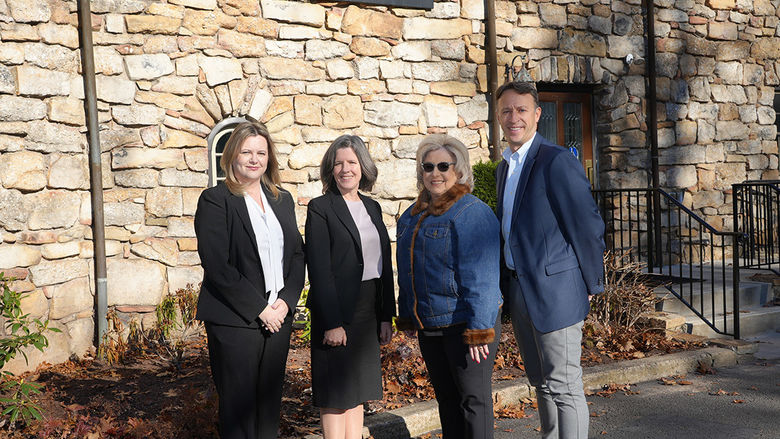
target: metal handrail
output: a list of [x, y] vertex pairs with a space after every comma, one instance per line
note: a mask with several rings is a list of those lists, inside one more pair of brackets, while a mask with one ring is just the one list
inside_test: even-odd
[[732, 185], [734, 225], [734, 229], [746, 235], [739, 248], [739, 253], [745, 267], [760, 269], [768, 269], [780, 275], [780, 218], [780, 180], [758, 181], [754, 180]]
[[[740, 264], [737, 244], [741, 239], [742, 233], [718, 230], [667, 192], [659, 189], [647, 188], [625, 188], [621, 189], [601, 189], [592, 191], [605, 223], [605, 236], [608, 247], [625, 251], [630, 261], [646, 264], [648, 275], [662, 278], [667, 289], [717, 333], [739, 337], [739, 276]], [[730, 270], [727, 261], [730, 255], [732, 260]], [[727, 276], [727, 271], [731, 271], [731, 276]]]

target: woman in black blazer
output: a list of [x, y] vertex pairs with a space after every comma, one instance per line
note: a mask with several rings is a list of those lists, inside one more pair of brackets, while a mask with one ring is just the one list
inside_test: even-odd
[[358, 136], [344, 135], [335, 140], [324, 155], [320, 169], [324, 195], [309, 201], [306, 225], [306, 251], [310, 288], [307, 304], [311, 311], [312, 323], [311, 348], [312, 362], [312, 381], [314, 405], [320, 408], [324, 439], [361, 438], [363, 423], [363, 401], [382, 399], [382, 390], [379, 342], [388, 343], [392, 336], [392, 319], [395, 314], [395, 300], [389, 236], [383, 221], [379, 203], [357, 192], [371, 190], [377, 176], [377, 170], [363, 141]]
[[246, 122], [237, 126], [226, 144], [220, 163], [226, 177], [225, 181], [203, 192], [199, 200], [195, 218], [195, 229], [198, 240], [198, 250], [204, 274], [197, 310], [197, 318], [205, 322], [212, 374], [219, 397], [219, 429], [222, 439], [277, 438], [284, 375], [292, 325], [292, 314], [302, 290], [305, 275], [301, 236], [297, 228], [292, 195], [278, 187], [280, 182], [275, 149], [266, 127], [258, 122]]

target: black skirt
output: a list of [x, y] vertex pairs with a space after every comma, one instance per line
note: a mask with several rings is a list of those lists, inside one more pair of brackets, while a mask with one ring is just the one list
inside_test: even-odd
[[350, 409], [370, 400], [378, 400], [382, 398], [381, 368], [376, 305], [378, 283], [375, 279], [362, 282], [352, 322], [344, 326], [347, 339], [346, 346], [331, 347], [323, 344], [324, 330], [318, 326], [316, 318], [312, 315], [311, 362], [313, 405], [321, 408]]

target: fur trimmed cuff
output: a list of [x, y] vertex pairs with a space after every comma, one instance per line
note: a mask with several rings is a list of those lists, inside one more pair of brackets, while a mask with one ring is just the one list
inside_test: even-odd
[[396, 329], [399, 331], [412, 330], [417, 330], [418, 328], [416, 327], [411, 319], [402, 318], [400, 317], [396, 317], [395, 320]]
[[495, 332], [493, 327], [488, 329], [468, 329], [463, 332], [463, 337], [465, 345], [479, 345], [488, 344], [494, 341], [495, 337]]

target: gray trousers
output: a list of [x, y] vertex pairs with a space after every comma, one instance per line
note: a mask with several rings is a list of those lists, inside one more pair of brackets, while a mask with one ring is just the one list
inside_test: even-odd
[[589, 414], [584, 393], [580, 360], [583, 321], [568, 327], [547, 333], [542, 333], [536, 330], [531, 321], [518, 280], [513, 277], [510, 282], [510, 311], [515, 337], [519, 347], [529, 382], [536, 390], [542, 438], [581, 439], [587, 438], [588, 432]]

